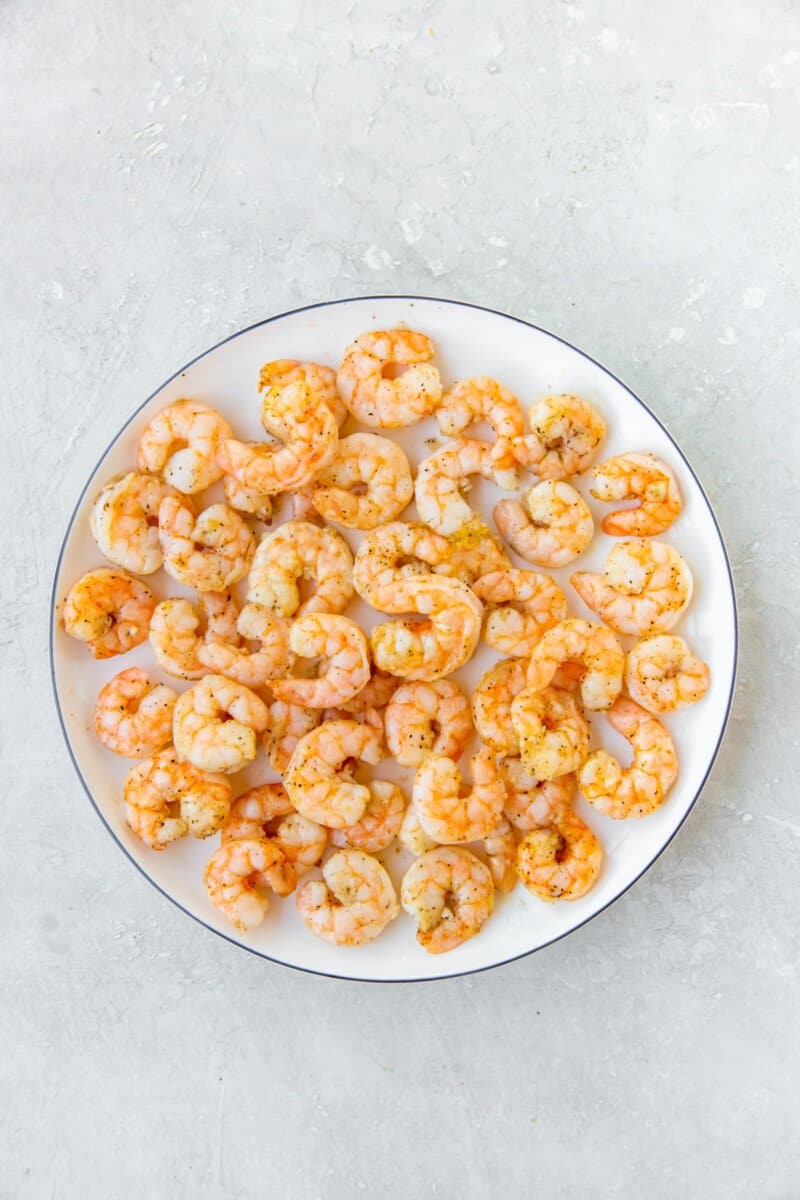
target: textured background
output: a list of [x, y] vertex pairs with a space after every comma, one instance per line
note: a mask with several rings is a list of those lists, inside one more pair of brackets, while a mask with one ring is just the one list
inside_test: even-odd
[[[796, 432], [800, 19], [797, 3], [744, 0], [524, 4], [516, 0], [308, 3], [7, 0], [0, 10], [0, 79], [4, 116], [0, 235], [3, 344], [2, 738], [6, 791], [3, 809], [3, 1113], [0, 1190], [2, 1197], [299, 1197], [507, 1195], [795, 1198], [798, 1194], [798, 887], [797, 716], [787, 697], [797, 679], [798, 504], [791, 488], [800, 448]], [[46, 660], [48, 590], [59, 543], [83, 476], [126, 415], [178, 364], [247, 322], [313, 300], [385, 290], [461, 297], [528, 317], [586, 348], [643, 395], [687, 449], [717, 508], [736, 572], [744, 646], [731, 732], [701, 802], [656, 867], [610, 911], [550, 950], [493, 973], [439, 985], [379, 987], [321, 981], [264, 964], [213, 937], [163, 901], [124, 860], [87, 805], [55, 727]]]

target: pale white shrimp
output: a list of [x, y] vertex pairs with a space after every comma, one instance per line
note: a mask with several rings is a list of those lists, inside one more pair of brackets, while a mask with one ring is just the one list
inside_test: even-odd
[[572, 774], [559, 776], [551, 780], [539, 780], [526, 769], [520, 758], [505, 758], [501, 764], [501, 771], [506, 787], [506, 800], [504, 806], [504, 815], [518, 832], [523, 833], [549, 824], [555, 814], [571, 807], [574, 800], [575, 780]]
[[416, 857], [437, 846], [438, 842], [428, 835], [421, 823], [418, 812], [412, 802], [407, 808], [397, 836], [400, 843]]
[[272, 768], [281, 775], [285, 773], [297, 743], [302, 736], [318, 726], [322, 719], [322, 710], [317, 710], [275, 699], [268, 705], [269, 717], [263, 741], [266, 754]]
[[398, 763], [404, 766], [419, 766], [430, 752], [457, 760], [463, 752], [472, 732], [472, 723], [469, 700], [455, 683], [448, 679], [429, 683], [417, 681], [403, 684], [394, 694], [386, 709], [385, 719], [386, 739], [389, 750]]
[[115, 753], [130, 758], [145, 758], [172, 741], [173, 708], [178, 695], [173, 689], [155, 682], [143, 668], [133, 667], [119, 673], [102, 688], [95, 704], [94, 725], [97, 736], [104, 745]]
[[295, 888], [300, 877], [321, 861], [327, 844], [328, 836], [326, 829], [295, 811], [282, 783], [272, 783], [252, 788], [233, 801], [229, 815], [221, 830], [222, 842], [237, 839], [269, 838], [281, 852], [283, 858], [264, 873], [270, 887], [280, 896], [289, 895]]
[[384, 709], [391, 699], [394, 693], [402, 683], [401, 679], [378, 670], [374, 670], [370, 678], [362, 689], [350, 699], [339, 703], [337, 707], [346, 713], [356, 715], [369, 711], [374, 711]]
[[449, 552], [445, 561], [434, 567], [434, 571], [445, 576], [458, 579], [470, 586], [481, 576], [491, 572], [511, 569], [511, 563], [497, 536], [479, 515], [475, 514], [457, 530], [446, 538], [449, 545]]
[[511, 718], [511, 703], [526, 687], [527, 663], [518, 658], [511, 658], [497, 663], [484, 674], [472, 692], [472, 713], [475, 726], [482, 740], [498, 754], [506, 756], [515, 756], [519, 754], [519, 740]]
[[553, 816], [547, 825], [532, 830], [525, 834], [518, 846], [516, 868], [519, 878], [529, 890], [543, 900], [575, 900], [587, 893], [596, 881], [601, 869], [603, 857], [602, 848], [595, 834], [583, 820], [570, 810], [564, 810]]
[[339, 395], [336, 383], [336, 372], [330, 367], [312, 362], [287, 359], [270, 361], [263, 365], [260, 370], [259, 391], [265, 391], [283, 388], [291, 384], [300, 383], [309, 387], [316, 396], [328, 406], [333, 414], [339, 428], [343, 426], [349, 414], [347, 409]]
[[450, 551], [448, 540], [421, 522], [406, 522], [396, 521], [381, 526], [365, 536], [355, 556], [352, 575], [353, 586], [360, 597], [379, 611], [387, 611], [383, 604], [385, 598], [393, 602], [395, 585], [400, 580], [431, 573], [432, 568], [447, 561]]
[[330, 836], [331, 843], [338, 847], [351, 847], [370, 853], [377, 853], [387, 848], [398, 834], [408, 805], [408, 799], [397, 785], [388, 781], [374, 780], [369, 783], [370, 799], [359, 821], [352, 826], [333, 830]]
[[496, 826], [482, 841], [481, 845], [486, 857], [496, 890], [505, 893], [510, 893], [517, 883], [516, 866], [517, 839], [513, 827], [506, 818], [501, 816]]
[[513, 450], [525, 431], [523, 412], [519, 401], [507, 388], [489, 376], [476, 376], [458, 382], [445, 392], [435, 415], [443, 434], [453, 437], [463, 434], [471, 424], [487, 421], [495, 433], [496, 440], [492, 447], [492, 457], [497, 469], [513, 469], [516, 465]]
[[539, 572], [517, 569], [508, 569], [485, 574], [472, 585], [476, 594], [487, 606], [483, 631], [483, 640], [494, 649], [506, 655], [529, 658], [545, 631], [567, 618], [567, 603], [564, 594], [551, 577]]
[[431, 576], [421, 576], [397, 582], [389, 605], [389, 597], [384, 597], [384, 606], [389, 611], [418, 613], [418, 619], [407, 618], [375, 626], [369, 636], [375, 665], [380, 669], [406, 679], [433, 681], [451, 673], [466, 662], [474, 652], [479, 639], [482, 619], [482, 605], [471, 589], [458, 581]]
[[581, 695], [584, 705], [591, 710], [608, 709], [620, 693], [625, 663], [625, 656], [615, 634], [604, 626], [576, 618], [571, 618], [545, 632], [530, 659], [527, 681], [530, 688], [540, 690], [550, 684], [561, 666], [567, 662], [579, 662], [585, 667], [580, 684]]
[[159, 511], [163, 499], [172, 494], [172, 489], [159, 478], [134, 472], [114, 476], [101, 490], [92, 505], [89, 521], [91, 531], [101, 551], [107, 559], [131, 572], [142, 575], [152, 574], [162, 566], [163, 557], [159, 537]]
[[495, 522], [501, 534], [516, 552], [528, 562], [552, 568], [564, 566], [578, 557], [589, 544], [594, 534], [594, 523], [589, 509], [583, 497], [567, 482], [547, 480], [534, 486], [523, 494], [523, 504], [515, 500], [500, 500], [493, 510]]
[[317, 474], [311, 487], [311, 499], [315, 509], [327, 520], [349, 528], [371, 530], [397, 517], [413, 498], [414, 490], [411, 469], [408, 459], [401, 447], [387, 438], [367, 433], [356, 433], [340, 440], [331, 461]]
[[190, 763], [179, 761], [176, 751], [171, 745], [134, 766], [127, 775], [124, 787], [124, 806], [126, 821], [133, 832], [152, 849], [161, 850], [170, 842], [191, 835], [200, 838], [208, 837], [219, 831], [228, 816], [231, 799], [231, 787], [228, 781], [220, 776], [202, 771]]
[[492, 912], [494, 903], [494, 886], [489, 868], [468, 850], [460, 846], [444, 846], [428, 850], [416, 859], [404, 876], [401, 887], [401, 903], [406, 912], [417, 921], [417, 941], [427, 951], [434, 954], [450, 951], [478, 933]]
[[535, 471], [541, 479], [564, 479], [584, 471], [589, 465], [605, 435], [605, 423], [594, 407], [582, 398], [573, 395], [563, 394], [546, 397], [531, 408], [529, 418], [532, 435], [519, 439], [515, 445], [515, 456], [521, 464]]
[[449, 443], [420, 463], [414, 488], [418, 513], [423, 520], [439, 533], [447, 535], [454, 533], [473, 517], [472, 510], [464, 498], [463, 489], [468, 477], [476, 474], [491, 480], [504, 490], [515, 491], [520, 483], [516, 469], [499, 470], [493, 461], [491, 444], [473, 439], [459, 438]]
[[294, 807], [305, 816], [332, 829], [352, 826], [360, 820], [371, 798], [369, 789], [355, 780], [347, 766], [349, 760], [358, 760], [371, 764], [379, 762], [382, 756], [381, 741], [375, 730], [368, 725], [349, 720], [325, 722], [299, 739], [284, 776], [284, 782]]
[[432, 363], [435, 351], [433, 341], [424, 334], [406, 329], [361, 333], [347, 349], [337, 375], [339, 392], [351, 414], [361, 423], [370, 427], [396, 428], [414, 423], [430, 414], [441, 400], [442, 388], [438, 370]]
[[271, 683], [272, 692], [277, 699], [312, 708], [335, 707], [355, 696], [369, 681], [371, 669], [365, 634], [355, 622], [345, 616], [323, 613], [310, 613], [292, 621], [289, 633], [290, 652], [300, 658], [320, 660], [317, 677], [312, 679], [288, 677], [274, 679]]
[[206, 771], [229, 773], [237, 771], [256, 756], [256, 735], [266, 727], [268, 714], [265, 704], [256, 694], [243, 685], [216, 674], [206, 676], [180, 695], [174, 709], [173, 734], [175, 747], [179, 757]]
[[154, 594], [146, 584], [123, 571], [101, 568], [86, 574], [73, 585], [64, 602], [62, 616], [65, 632], [70, 636], [86, 643], [94, 659], [105, 659], [124, 653], [143, 642], [147, 638], [149, 625], [156, 603]]
[[637, 636], [666, 632], [674, 626], [687, 608], [693, 594], [693, 577], [685, 559], [669, 544], [648, 539], [631, 539], [614, 544], [607, 555], [602, 574], [590, 572], [578, 572], [572, 575], [570, 581], [586, 605], [595, 612], [616, 632]]
[[237, 632], [245, 641], [258, 643], [258, 649], [254, 650], [215, 640], [203, 642], [198, 646], [197, 655], [200, 664], [209, 670], [252, 688], [263, 686], [268, 681], [285, 675], [292, 662], [290, 647], [290, 621], [256, 604], [246, 604], [240, 612], [237, 624]]
[[[248, 600], [285, 617], [316, 612], [342, 613], [353, 596], [353, 555], [345, 540], [336, 531], [305, 521], [290, 520], [262, 539], [255, 552], [248, 578]], [[302, 599], [300, 584], [313, 584], [312, 594]]]
[[588, 755], [590, 730], [587, 722], [573, 694], [550, 686], [537, 691], [528, 688], [517, 696], [511, 706], [511, 719], [519, 740], [520, 756], [526, 769], [538, 778], [549, 780], [575, 771], [582, 765]]
[[628, 452], [605, 461], [592, 469], [593, 483], [589, 490], [591, 495], [600, 500], [608, 502], [636, 499], [640, 502], [632, 508], [618, 510], [606, 515], [601, 522], [602, 531], [612, 536], [635, 537], [649, 537], [663, 533], [681, 513], [682, 501], [676, 476], [668, 465], [652, 453]]
[[333, 854], [322, 867], [323, 880], [309, 880], [299, 890], [297, 896], [297, 910], [308, 928], [317, 936], [336, 945], [358, 946], [373, 941], [399, 913], [399, 905], [393, 884], [383, 865], [376, 859], [358, 849], [342, 849]]
[[223, 486], [226, 503], [233, 509], [246, 515], [251, 516], [267, 524], [271, 523], [273, 515], [273, 496], [245, 486], [232, 476], [223, 475]]
[[259, 926], [265, 918], [269, 906], [270, 876], [283, 862], [282, 853], [272, 839], [262, 838], [226, 840], [213, 854], [205, 869], [205, 883], [212, 905], [220, 909], [238, 931], [245, 933]]
[[149, 421], [142, 434], [138, 449], [138, 469], [143, 472], [161, 474], [168, 484], [185, 494], [192, 494], [208, 488], [220, 478], [222, 471], [217, 462], [217, 452], [221, 442], [233, 436], [231, 427], [225, 419], [212, 408], [191, 399], [181, 399], [168, 406]]
[[484, 748], [471, 758], [472, 787], [468, 789], [463, 783], [460, 769], [452, 759], [437, 755], [429, 755], [417, 770], [413, 785], [413, 802], [425, 831], [441, 843], [461, 843], [483, 840], [496, 825], [502, 813], [505, 797], [505, 788], [494, 751]]
[[681, 710], [701, 700], [709, 688], [710, 674], [708, 665], [691, 651], [684, 640], [674, 635], [658, 635], [644, 638], [638, 641], [627, 655], [625, 673], [625, 683], [630, 696], [645, 709], [656, 714]]
[[630, 699], [621, 696], [605, 715], [610, 724], [627, 739], [633, 750], [633, 763], [626, 770], [607, 750], [599, 749], [590, 755], [579, 772], [578, 785], [585, 798], [600, 811], [614, 819], [641, 818], [661, 807], [677, 775], [678, 764], [672, 739], [660, 721]]
[[163, 553], [163, 567], [172, 578], [199, 591], [222, 592], [247, 574], [255, 549], [255, 539], [252, 531], [239, 514], [223, 504], [213, 504], [198, 515], [190, 497], [172, 495], [164, 498], [159, 509], [159, 537]]
[[241, 641], [237, 630], [238, 609], [230, 593], [202, 592], [198, 597], [200, 608], [184, 598], [173, 598], [160, 602], [156, 607], [151, 618], [149, 632], [150, 642], [159, 665], [169, 674], [185, 679], [197, 679], [208, 673], [210, 669], [198, 658], [203, 642], [222, 641], [237, 647]]

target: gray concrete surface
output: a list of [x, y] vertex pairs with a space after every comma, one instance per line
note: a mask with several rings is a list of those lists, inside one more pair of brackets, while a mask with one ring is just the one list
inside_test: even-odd
[[[799, 179], [800, 9], [781, 0], [532, 3], [443, 0], [255, 3], [7, 0], [0, 10], [0, 86], [3, 95], [2, 278], [3, 707], [1, 1196], [22, 1198], [457, 1196], [788, 1198], [800, 1196], [798, 1069], [797, 583], [798, 183]], [[317, 298], [403, 290], [468, 299], [533, 319], [589, 350], [648, 400], [684, 445], [717, 506], [735, 567], [743, 625], [740, 682], [729, 737], [700, 804], [656, 867], [609, 912], [552, 949], [499, 971], [439, 985], [387, 987], [338, 984], [270, 967], [211, 936], [161, 899], [127, 864], [86, 803], [55, 726], [46, 661], [48, 591], [58, 547], [77, 489], [76, 464], [89, 464], [133, 407], [177, 365], [241, 325]]]

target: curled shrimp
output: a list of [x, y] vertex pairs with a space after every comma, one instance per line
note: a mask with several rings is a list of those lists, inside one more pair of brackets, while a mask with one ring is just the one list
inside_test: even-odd
[[264, 838], [226, 840], [213, 854], [205, 869], [205, 883], [211, 903], [223, 913], [238, 931], [246, 932], [260, 925], [265, 918], [269, 907], [270, 877], [282, 865], [283, 857], [281, 851], [272, 840]]
[[232, 436], [231, 426], [214, 409], [190, 399], [181, 399], [168, 406], [149, 421], [142, 434], [138, 449], [138, 467], [140, 471], [161, 474], [168, 484], [183, 493], [192, 494], [208, 488], [220, 478], [222, 472], [217, 462], [217, 452], [221, 442]]
[[498, 662], [483, 675], [472, 693], [472, 711], [475, 727], [483, 741], [498, 754], [506, 756], [515, 756], [519, 754], [519, 740], [511, 718], [511, 703], [526, 687], [527, 664], [521, 659], [513, 658]]
[[600, 500], [608, 502], [636, 499], [639, 503], [631, 508], [618, 510], [606, 515], [601, 524], [602, 531], [613, 536], [632, 537], [649, 537], [663, 533], [681, 513], [682, 501], [677, 479], [671, 468], [654, 454], [629, 452], [605, 461], [592, 469], [593, 483], [589, 490], [591, 495]]
[[301, 705], [292, 704], [282, 700], [273, 699], [268, 706], [268, 723], [264, 735], [264, 747], [270, 764], [275, 771], [282, 775], [286, 770], [297, 743], [302, 736], [318, 726], [322, 719], [322, 710], [309, 709]]
[[371, 798], [369, 789], [355, 780], [346, 766], [351, 759], [374, 764], [382, 758], [381, 739], [370, 725], [348, 720], [326, 722], [301, 737], [296, 746], [284, 776], [284, 783], [294, 807], [305, 816], [332, 829], [353, 826], [361, 819]]
[[204, 839], [219, 831], [228, 816], [231, 799], [231, 787], [228, 781], [217, 775], [202, 771], [190, 763], [179, 761], [176, 750], [171, 746], [136, 764], [128, 773], [124, 787], [124, 806], [126, 821], [133, 832], [152, 849], [161, 850], [172, 841], [191, 835]]
[[494, 509], [494, 519], [501, 534], [518, 554], [528, 562], [552, 568], [564, 566], [579, 556], [591, 541], [594, 531], [593, 519], [585, 501], [571, 485], [565, 482], [546, 480], [532, 487], [523, 496], [523, 504], [515, 500], [500, 500]]
[[159, 509], [159, 533], [165, 569], [172, 578], [199, 591], [223, 592], [247, 574], [255, 549], [255, 540], [252, 531], [239, 514], [222, 503], [211, 505], [198, 515], [190, 497], [172, 495], [164, 498]]
[[440, 680], [435, 682], [410, 682], [399, 687], [386, 708], [385, 721], [386, 739], [389, 750], [397, 762], [404, 766], [419, 766], [430, 752], [456, 760], [461, 756], [472, 732], [472, 724], [469, 700], [455, 683], [449, 680]]
[[200, 663], [209, 670], [252, 688], [261, 686], [271, 679], [285, 675], [291, 664], [290, 637], [290, 626], [287, 620], [256, 604], [246, 604], [238, 616], [237, 631], [240, 637], [250, 642], [259, 642], [258, 649], [252, 650], [225, 642], [212, 640], [201, 643], [196, 653]]
[[496, 826], [481, 842], [496, 890], [505, 893], [510, 893], [517, 883], [516, 864], [517, 841], [513, 827], [505, 817], [501, 816]]
[[433, 567], [436, 573], [459, 580], [471, 586], [480, 577], [491, 572], [511, 569], [511, 563], [498, 538], [479, 515], [475, 514], [456, 531], [445, 539], [449, 546], [449, 552], [445, 561]]
[[551, 780], [539, 780], [527, 770], [520, 758], [505, 758], [501, 765], [501, 771], [506, 787], [506, 800], [504, 806], [504, 816], [518, 832], [522, 833], [548, 825], [555, 815], [571, 807], [574, 799], [574, 776], [570, 774], [559, 776]]
[[94, 725], [97, 736], [104, 745], [115, 753], [130, 758], [144, 758], [171, 742], [173, 710], [178, 694], [171, 688], [155, 683], [144, 669], [133, 667], [119, 673], [102, 688], [95, 704]]
[[421, 522], [408, 522], [394, 521], [367, 533], [355, 556], [352, 576], [353, 586], [360, 597], [379, 611], [391, 611], [383, 607], [385, 599], [392, 606], [396, 582], [415, 576], [430, 574], [432, 568], [447, 561], [450, 550], [448, 540]]
[[332, 830], [330, 839], [333, 846], [359, 849], [369, 853], [379, 852], [387, 848], [398, 834], [408, 805], [408, 799], [397, 785], [387, 781], [376, 780], [369, 783], [370, 799], [359, 821], [348, 827]]
[[430, 754], [418, 769], [414, 778], [412, 798], [422, 825], [427, 833], [441, 843], [461, 843], [483, 840], [496, 825], [501, 815], [505, 798], [505, 786], [499, 771], [495, 754], [491, 750], [484, 748], [471, 758], [473, 785], [468, 791], [464, 785], [459, 767], [450, 758]]
[[430, 414], [441, 400], [442, 389], [438, 371], [432, 363], [435, 351], [433, 341], [424, 334], [405, 329], [361, 333], [347, 349], [337, 375], [339, 392], [350, 413], [363, 424], [370, 427], [396, 428], [414, 423]]
[[603, 573], [577, 572], [571, 576], [571, 583], [586, 605], [595, 612], [616, 632], [638, 636], [665, 632], [673, 627], [687, 608], [693, 592], [693, 578], [686, 561], [673, 547], [666, 543], [645, 539], [631, 539], [613, 544], [606, 558]]
[[259, 391], [280, 390], [291, 384], [302, 384], [308, 387], [320, 401], [324, 402], [331, 411], [339, 428], [343, 426], [349, 414], [338, 393], [336, 382], [336, 373], [331, 367], [307, 361], [284, 359], [271, 361], [263, 365], [260, 370]]
[[509, 569], [485, 574], [472, 585], [475, 593], [487, 606], [483, 631], [483, 640], [494, 649], [506, 655], [529, 658], [544, 632], [567, 617], [566, 597], [551, 576], [537, 572], [517, 569]]
[[65, 600], [62, 615], [65, 632], [70, 636], [86, 643], [94, 659], [105, 659], [124, 653], [143, 642], [147, 638], [149, 625], [156, 603], [154, 594], [146, 584], [123, 571], [101, 568], [86, 574], [73, 585]]
[[590, 464], [605, 433], [605, 423], [591, 404], [577, 396], [563, 394], [546, 397], [531, 408], [529, 418], [532, 434], [518, 440], [515, 446], [515, 456], [522, 465], [535, 471], [541, 479], [552, 480], [564, 479], [584, 471]]
[[355, 622], [343, 616], [323, 613], [310, 613], [291, 622], [289, 634], [290, 651], [300, 658], [320, 660], [318, 677], [313, 679], [286, 677], [274, 679], [271, 683], [272, 692], [277, 699], [312, 708], [336, 707], [356, 695], [368, 682], [371, 670], [366, 638], [363, 632]]
[[204, 771], [229, 773], [237, 771], [256, 756], [256, 733], [263, 731], [267, 724], [268, 712], [262, 700], [245, 686], [219, 675], [212, 674], [206, 676], [179, 696], [174, 709], [173, 728], [174, 744], [179, 757]]
[[630, 696], [648, 712], [656, 714], [678, 711], [700, 701], [709, 689], [710, 677], [708, 665], [691, 651], [683, 639], [672, 635], [647, 636], [638, 641], [627, 655], [625, 673], [625, 683]]
[[370, 643], [375, 664], [380, 670], [408, 679], [432, 681], [444, 677], [465, 663], [473, 654], [480, 635], [483, 606], [471, 589], [458, 581], [430, 576], [422, 576], [397, 582], [390, 603], [383, 602], [388, 611], [418, 613], [418, 619], [406, 618], [378, 625], [370, 633]]
[[633, 750], [633, 764], [625, 770], [604, 748], [593, 752], [583, 765], [578, 776], [578, 785], [585, 798], [600, 811], [613, 819], [639, 818], [647, 815], [661, 806], [677, 775], [678, 765], [672, 739], [660, 721], [628, 698], [620, 697], [605, 715], [610, 724], [628, 740]]
[[519, 740], [520, 756], [526, 769], [538, 778], [547, 780], [576, 771], [586, 759], [589, 747], [589, 726], [573, 694], [550, 686], [538, 691], [527, 689], [519, 694], [511, 705], [511, 719]]
[[233, 801], [229, 815], [221, 830], [222, 842], [238, 839], [268, 838], [280, 851], [283, 858], [265, 871], [265, 877], [270, 887], [280, 896], [289, 895], [295, 888], [300, 877], [321, 861], [327, 844], [327, 830], [294, 810], [284, 786], [278, 782], [252, 788]]
[[152, 574], [162, 566], [163, 557], [159, 537], [159, 513], [162, 500], [173, 492], [162, 480], [150, 475], [129, 472], [115, 476], [102, 488], [92, 505], [89, 521], [92, 534], [104, 556], [110, 561], [129, 571], [142, 575]]
[[199, 608], [184, 598], [173, 598], [160, 602], [156, 607], [150, 620], [149, 639], [158, 663], [168, 674], [185, 679], [199, 679], [211, 669], [200, 660], [199, 652], [204, 642], [222, 641], [238, 647], [240, 640], [237, 628], [238, 611], [230, 593], [203, 592], [199, 594]]
[[358, 715], [367, 711], [381, 710], [387, 705], [402, 681], [398, 678], [375, 669], [364, 687], [354, 696], [348, 700], [340, 703], [336, 706], [348, 714]]
[[254, 517], [267, 524], [271, 522], [273, 515], [273, 497], [267, 494], [245, 486], [232, 476], [223, 475], [223, 485], [225, 500], [229, 507], [245, 515]]
[[601, 710], [609, 708], [621, 691], [625, 660], [625, 656], [614, 633], [602, 625], [575, 618], [571, 618], [546, 631], [530, 658], [527, 681], [529, 689], [540, 690], [550, 684], [561, 667], [568, 662], [580, 662], [584, 668], [580, 684], [581, 695], [584, 705], [591, 710]]
[[397, 517], [413, 498], [413, 484], [410, 464], [403, 450], [394, 442], [374, 434], [356, 433], [340, 440], [332, 459], [317, 475], [311, 487], [311, 499], [314, 507], [323, 518], [349, 528], [370, 530]]
[[[261, 540], [255, 552], [248, 578], [248, 600], [285, 617], [315, 612], [342, 613], [353, 596], [352, 576], [353, 556], [349, 547], [339, 533], [306, 521], [290, 520]], [[313, 585], [313, 590], [305, 600], [301, 598], [300, 583]]]
[[473, 512], [463, 496], [463, 489], [469, 477], [476, 474], [491, 480], [504, 490], [513, 491], [518, 487], [519, 479], [515, 468], [504, 470], [498, 469], [492, 457], [492, 447], [488, 443], [472, 439], [460, 438], [449, 443], [420, 463], [414, 488], [418, 513], [423, 520], [439, 533], [447, 535], [454, 533], [473, 517]]
[[525, 834], [518, 846], [516, 868], [518, 876], [529, 890], [543, 900], [575, 900], [582, 896], [593, 886], [600, 872], [603, 856], [602, 849], [594, 832], [572, 810], [565, 810], [554, 815], [547, 825], [532, 830]]
[[395, 890], [388, 873], [378, 860], [358, 849], [341, 849], [332, 855], [322, 868], [323, 880], [309, 880], [299, 890], [297, 896], [297, 910], [308, 928], [317, 936], [336, 945], [361, 946], [374, 940], [400, 912]]
[[469, 850], [459, 846], [444, 846], [428, 850], [416, 859], [404, 876], [401, 887], [401, 903], [406, 912], [417, 921], [417, 941], [427, 951], [434, 954], [450, 951], [478, 933], [492, 912], [494, 901], [494, 886], [489, 868]]
[[397, 835], [399, 843], [416, 856], [420, 855], [437, 846], [438, 842], [428, 835], [421, 823], [418, 813], [412, 802], [407, 808]]
[[475, 376], [458, 382], [445, 392], [434, 414], [443, 434], [449, 437], [455, 437], [464, 433], [471, 424], [485, 421], [489, 423], [497, 439], [492, 452], [500, 466], [514, 466], [511, 449], [515, 441], [524, 434], [524, 418], [520, 403], [511, 391], [489, 376]]

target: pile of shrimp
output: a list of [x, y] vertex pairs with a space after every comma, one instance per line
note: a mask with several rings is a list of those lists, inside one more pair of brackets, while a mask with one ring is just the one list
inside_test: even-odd
[[[307, 930], [336, 946], [360, 946], [380, 936], [404, 911], [415, 921], [418, 944], [431, 954], [451, 951], [478, 934], [504, 894], [521, 885], [541, 901], [577, 901], [601, 879], [603, 822], [646, 817], [663, 807], [678, 773], [677, 753], [663, 717], [704, 698], [710, 670], [674, 630], [692, 601], [692, 574], [682, 555], [661, 537], [681, 514], [681, 489], [671, 465], [640, 449], [601, 460], [605, 421], [591, 400], [568, 394], [530, 397], [529, 412], [507, 386], [485, 375], [442, 383], [432, 340], [422, 332], [395, 329], [362, 333], [346, 349], [338, 369], [311, 361], [277, 360], [264, 364], [257, 381], [265, 440], [240, 440], [227, 420], [205, 401], [178, 398], [140, 429], [137, 462], [102, 486], [91, 508], [90, 527], [104, 562], [76, 582], [62, 604], [63, 629], [101, 660], [150, 645], [152, 664], [125, 668], [103, 685], [93, 709], [94, 730], [108, 751], [132, 761], [119, 802], [131, 834], [157, 853], [186, 837], [218, 839], [205, 868], [206, 899], [244, 936], [267, 920], [272, 902], [291, 897]], [[597, 520], [610, 541], [602, 571], [575, 570], [567, 594], [550, 572], [576, 562], [593, 542]], [[444, 439], [419, 439], [430, 452], [415, 465], [387, 431], [431, 419]], [[470, 478], [486, 479], [507, 494], [493, 508], [494, 530], [470, 502]], [[456, 675], [480, 647], [495, 660], [468, 692]], [[627, 764], [597, 745], [606, 725], [629, 743]], [[588, 496], [612, 509], [592, 509], [577, 483], [588, 472]]]

